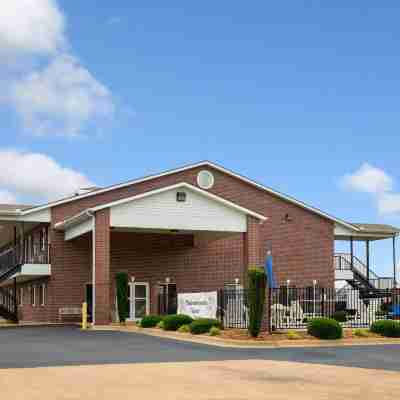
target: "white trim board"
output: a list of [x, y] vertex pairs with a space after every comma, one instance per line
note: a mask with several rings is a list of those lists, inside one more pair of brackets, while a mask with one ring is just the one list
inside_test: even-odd
[[157, 178], [199, 167], [209, 167], [217, 170], [234, 177], [251, 185], [267, 192], [298, 206], [335, 222], [340, 225], [345, 226], [355, 231], [359, 231], [359, 229], [348, 222], [332, 216], [314, 207], [308, 205], [294, 198], [265, 186], [227, 169], [209, 161], [205, 161], [170, 170], [162, 173], [152, 175], [111, 186], [84, 194], [59, 200], [54, 202], [22, 211], [21, 212], [23, 216], [40, 210], [71, 202], [77, 200], [93, 196], [113, 190], [123, 188], [135, 184], [140, 183]]

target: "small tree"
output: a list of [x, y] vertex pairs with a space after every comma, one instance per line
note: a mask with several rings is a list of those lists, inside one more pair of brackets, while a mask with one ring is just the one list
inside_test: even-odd
[[116, 274], [117, 301], [117, 304], [119, 320], [123, 324], [129, 315], [128, 291], [129, 290], [128, 281], [128, 274], [125, 272], [120, 272]]
[[248, 330], [252, 337], [257, 337], [260, 333], [262, 321], [264, 313], [264, 309], [266, 293], [266, 277], [264, 269], [260, 267], [253, 266], [249, 267], [248, 274], [248, 290], [247, 292], [249, 312], [249, 325]]

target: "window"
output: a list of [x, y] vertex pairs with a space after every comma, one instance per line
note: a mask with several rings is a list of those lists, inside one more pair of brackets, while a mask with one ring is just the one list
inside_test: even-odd
[[23, 300], [24, 292], [24, 288], [22, 287], [20, 287], [19, 294], [19, 305], [22, 306], [23, 306]]
[[205, 170], [203, 170], [199, 172], [197, 176], [197, 183], [200, 188], [205, 189], [210, 189], [213, 187], [214, 183], [214, 178], [213, 174], [209, 171]]
[[39, 296], [39, 304], [40, 306], [44, 306], [46, 302], [46, 283], [45, 285], [44, 283], [40, 285]]
[[27, 261], [30, 262], [33, 254], [32, 253], [32, 238], [30, 234], [28, 237], [28, 254]]
[[31, 304], [34, 308], [36, 305], [36, 287], [33, 285], [32, 284], [30, 293], [31, 297]]

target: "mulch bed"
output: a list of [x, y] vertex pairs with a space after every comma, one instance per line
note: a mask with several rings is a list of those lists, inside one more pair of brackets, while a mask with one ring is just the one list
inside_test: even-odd
[[[226, 329], [221, 331], [220, 338], [225, 339], [243, 341], [266, 342], [264, 341], [273, 342], [278, 342], [284, 340], [289, 340], [293, 341], [300, 340], [304, 340], [315, 341], [320, 342], [321, 340], [312, 336], [308, 335], [306, 331], [295, 331], [299, 338], [293, 339], [289, 338], [287, 332], [275, 332], [270, 334], [263, 332], [256, 338], [250, 336], [247, 330], [241, 329]], [[350, 341], [355, 339], [359, 340], [372, 339], [370, 338], [378, 339], [376, 338], [382, 339], [382, 336], [375, 334], [369, 332], [368, 337], [360, 337], [354, 336], [352, 329], [344, 329], [344, 335], [342, 340]]]

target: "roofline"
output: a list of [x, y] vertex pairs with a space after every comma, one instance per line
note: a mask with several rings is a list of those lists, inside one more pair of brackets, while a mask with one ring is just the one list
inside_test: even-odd
[[353, 225], [345, 221], [330, 215], [320, 210], [292, 197], [270, 188], [216, 164], [209, 161], [204, 161], [197, 163], [188, 165], [178, 168], [170, 170], [157, 174], [152, 175], [111, 186], [84, 194], [60, 200], [40, 206], [21, 211], [22, 215], [29, 214], [47, 208], [56, 206], [107, 192], [113, 190], [119, 189], [124, 187], [169, 175], [202, 166], [207, 166], [215, 169], [237, 178], [249, 184], [303, 208], [323, 217], [354, 230], [359, 232], [359, 229]]
[[111, 202], [87, 209], [77, 214], [72, 217], [60, 222], [55, 225], [56, 229], [64, 230], [70, 226], [73, 226], [92, 217], [95, 212], [134, 201], [178, 188], [186, 188], [202, 195], [227, 206], [245, 214], [250, 215], [264, 222], [268, 218], [260, 214], [229, 201], [221, 197], [203, 190], [185, 182], [181, 182], [172, 185], [142, 193], [134, 196]]

